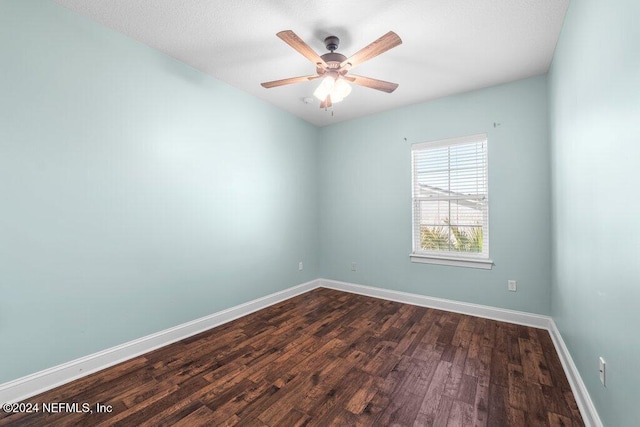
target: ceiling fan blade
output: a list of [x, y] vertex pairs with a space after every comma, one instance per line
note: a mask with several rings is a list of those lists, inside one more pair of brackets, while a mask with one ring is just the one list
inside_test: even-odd
[[329, 96], [328, 94], [324, 101], [323, 100], [320, 104], [320, 108], [322, 109], [326, 109], [331, 107], [332, 105], [330, 94]]
[[360, 64], [377, 56], [403, 43], [398, 35], [392, 31], [390, 31], [342, 62], [339, 68], [349, 66], [349, 68], [353, 68]]
[[261, 87], [262, 86], [266, 88], [271, 88], [291, 84], [308, 81], [316, 79], [320, 77], [319, 75], [310, 75], [308, 76], [304, 76], [288, 78], [279, 80], [261, 83]]
[[328, 68], [328, 66], [324, 60], [310, 47], [291, 30], [286, 30], [277, 33], [276, 35], [293, 48], [312, 62], [318, 67], [324, 69]]
[[395, 83], [385, 81], [362, 76], [359, 76], [350, 74], [344, 77], [347, 80], [355, 84], [382, 91], [388, 93], [393, 92], [399, 85]]

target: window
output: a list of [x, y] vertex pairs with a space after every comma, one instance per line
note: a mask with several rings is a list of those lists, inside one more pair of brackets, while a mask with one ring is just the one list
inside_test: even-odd
[[411, 261], [490, 269], [492, 262], [489, 258], [488, 199], [488, 175], [487, 138], [486, 134], [476, 135], [439, 141], [413, 144], [412, 150], [413, 250], [411, 256]]

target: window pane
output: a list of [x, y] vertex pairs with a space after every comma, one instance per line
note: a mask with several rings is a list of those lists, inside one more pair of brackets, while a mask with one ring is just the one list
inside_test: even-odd
[[451, 236], [451, 251], [460, 252], [464, 252], [481, 253], [483, 249], [483, 234], [481, 226], [475, 227], [464, 227], [450, 226]]
[[449, 207], [451, 202], [445, 201], [439, 201], [422, 201], [419, 203], [420, 209], [420, 224], [427, 226], [445, 226], [450, 214]]
[[472, 252], [481, 253], [483, 249], [483, 234], [482, 230], [483, 220], [483, 203], [476, 200], [470, 201], [465, 200], [459, 201], [419, 201], [420, 242], [421, 250], [428, 251], [441, 250], [459, 252]]
[[449, 221], [451, 225], [464, 226], [482, 226], [483, 220], [484, 201], [480, 200], [464, 199], [451, 201], [450, 210]]
[[422, 251], [449, 251], [449, 231], [448, 227], [436, 226], [421, 226], [420, 237], [420, 246]]

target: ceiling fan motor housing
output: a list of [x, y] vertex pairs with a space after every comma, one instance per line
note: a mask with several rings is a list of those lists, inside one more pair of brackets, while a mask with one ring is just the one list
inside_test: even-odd
[[339, 43], [340, 41], [338, 37], [334, 36], [329, 36], [324, 39], [324, 44], [325, 42], [326, 49], [332, 52], [338, 49]]
[[321, 57], [328, 66], [331, 69], [335, 69], [339, 68], [340, 64], [347, 59], [347, 57], [339, 53], [332, 52], [322, 55]]
[[340, 65], [343, 61], [347, 59], [344, 55], [334, 52], [338, 47], [340, 41], [338, 37], [334, 36], [329, 36], [324, 39], [325, 46], [330, 52], [323, 55], [321, 57], [328, 66], [329, 69], [338, 69]]

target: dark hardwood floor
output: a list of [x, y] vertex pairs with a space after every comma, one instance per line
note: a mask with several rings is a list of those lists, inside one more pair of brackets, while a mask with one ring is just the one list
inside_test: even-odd
[[[297, 426], [310, 425], [559, 426], [584, 425], [548, 331], [325, 289], [310, 292], [65, 385], [25, 401], [40, 404], [40, 413], [0, 414], [0, 425], [185, 425]], [[87, 404], [94, 413], [67, 413], [71, 406], [60, 413], [42, 412], [42, 403], [78, 403], [78, 412]], [[111, 412], [96, 413], [96, 403], [111, 406]]]

